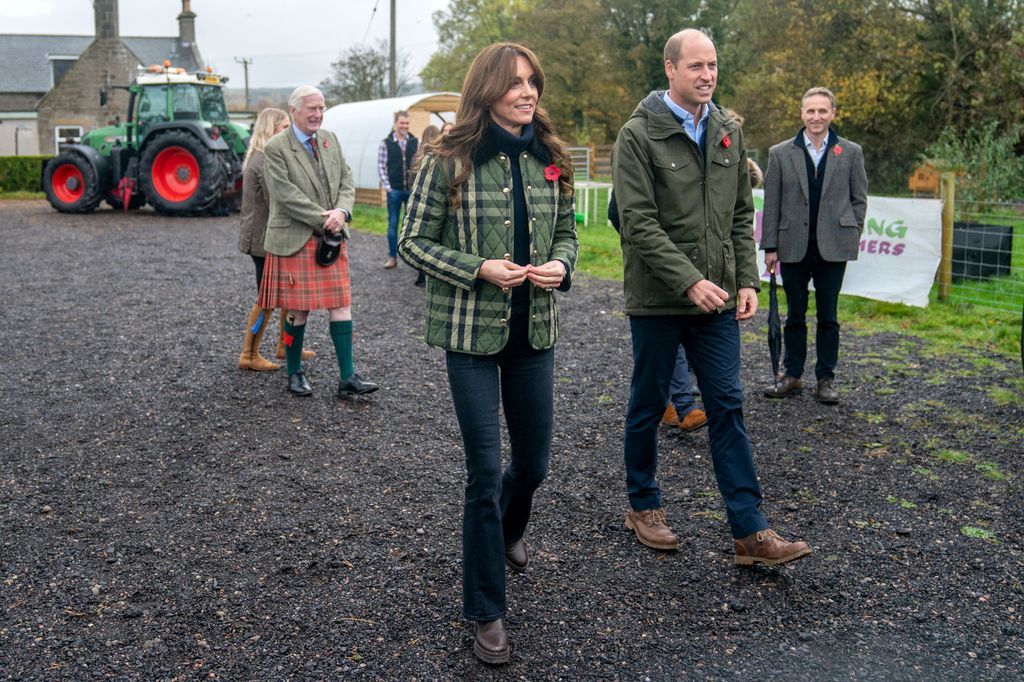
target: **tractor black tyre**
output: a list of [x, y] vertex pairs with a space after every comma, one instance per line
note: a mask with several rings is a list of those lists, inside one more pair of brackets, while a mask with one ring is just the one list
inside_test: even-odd
[[95, 210], [101, 200], [102, 195], [96, 173], [89, 161], [80, 154], [73, 152], [63, 152], [49, 161], [44, 169], [43, 180], [43, 190], [51, 205], [58, 211], [68, 213], [89, 213]]
[[157, 135], [147, 144], [140, 158], [139, 184], [146, 199], [158, 212], [165, 215], [186, 216], [205, 213], [216, 204], [223, 189], [225, 176], [225, 166], [216, 152], [210, 150], [192, 133], [179, 130], [173, 130]]

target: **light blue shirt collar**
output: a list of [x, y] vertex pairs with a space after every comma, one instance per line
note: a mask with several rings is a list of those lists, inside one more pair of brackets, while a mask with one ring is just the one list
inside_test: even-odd
[[704, 135], [708, 118], [711, 110], [714, 105], [710, 102], [702, 107], [702, 113], [700, 119], [696, 121], [694, 116], [690, 112], [676, 104], [670, 97], [668, 91], [664, 91], [663, 99], [668, 107], [675, 115], [683, 121], [683, 128], [686, 133], [695, 143], [699, 144]]
[[821, 145], [820, 149], [816, 148], [812, 140], [807, 136], [806, 131], [802, 132], [804, 145], [812, 160], [815, 166], [818, 165], [828, 146], [829, 136], [826, 136]]
[[292, 130], [296, 137], [311, 154], [312, 152], [312, 148], [309, 141], [312, 136], [308, 135], [302, 131], [292, 122]]

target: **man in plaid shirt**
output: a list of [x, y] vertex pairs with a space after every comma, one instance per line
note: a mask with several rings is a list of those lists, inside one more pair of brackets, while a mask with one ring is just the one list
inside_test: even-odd
[[409, 133], [410, 119], [408, 111], [401, 110], [394, 113], [393, 132], [381, 142], [378, 155], [378, 166], [379, 176], [387, 197], [388, 219], [388, 257], [384, 264], [384, 269], [394, 269], [397, 264], [397, 233], [401, 213], [408, 200], [412, 181], [412, 162], [416, 155], [418, 144], [418, 139]]

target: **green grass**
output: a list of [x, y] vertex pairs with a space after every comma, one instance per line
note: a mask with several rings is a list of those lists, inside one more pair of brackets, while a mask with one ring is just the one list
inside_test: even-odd
[[0, 193], [0, 201], [9, 200], [23, 200], [46, 199], [45, 194], [42, 192], [18, 191], [4, 191]]
[[994, 533], [989, 530], [981, 528], [969, 526], [963, 526], [961, 529], [961, 534], [969, 538], [980, 539], [994, 544], [998, 542]]
[[944, 462], [961, 465], [969, 463], [972, 459], [971, 455], [960, 451], [948, 449], [942, 449], [935, 453], [936, 458]]
[[[839, 318], [844, 326], [844, 333], [850, 336], [871, 336], [888, 332], [913, 337], [921, 353], [933, 359], [960, 358], [970, 362], [983, 363], [986, 353], [1019, 359], [1021, 319], [1019, 309], [1015, 312], [994, 310], [963, 303], [937, 300], [937, 288], [933, 287], [928, 308], [920, 308], [841, 295], [839, 305]], [[597, 278], [622, 281], [622, 257], [618, 234], [606, 222], [607, 193], [602, 191], [590, 204], [591, 219], [588, 225], [577, 224], [580, 249], [577, 270]], [[386, 234], [387, 212], [385, 208], [358, 206], [353, 227], [379, 234]], [[1024, 225], [1020, 225], [1022, 234], [1014, 242], [1014, 264], [1024, 272]], [[880, 355], [887, 358], [891, 355], [889, 348], [876, 348], [851, 340], [846, 346], [862, 354], [883, 351]], [[768, 289], [766, 285], [759, 296], [759, 305], [766, 309], [768, 302]], [[780, 309], [785, 313], [785, 293], [779, 288]], [[815, 310], [813, 298], [807, 316], [813, 317]]]
[[989, 461], [985, 461], [977, 464], [975, 468], [991, 481], [1002, 481], [1008, 477], [1000, 470], [999, 465], [995, 462]]

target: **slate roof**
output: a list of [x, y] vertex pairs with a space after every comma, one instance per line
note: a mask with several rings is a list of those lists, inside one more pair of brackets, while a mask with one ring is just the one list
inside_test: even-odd
[[[0, 64], [4, 65], [0, 72], [0, 93], [47, 93], [52, 87], [49, 55], [81, 55], [93, 40], [94, 36], [64, 35], [0, 34]], [[195, 63], [193, 53], [176, 37], [121, 37], [130, 51], [137, 56], [143, 65], [160, 63], [169, 58], [174, 65], [183, 67], [188, 71], [202, 70], [203, 65]]]

